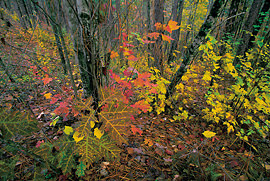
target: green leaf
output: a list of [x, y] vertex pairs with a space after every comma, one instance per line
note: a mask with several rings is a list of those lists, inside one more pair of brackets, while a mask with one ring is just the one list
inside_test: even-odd
[[79, 176], [80, 177], [85, 175], [85, 172], [84, 172], [86, 168], [86, 164], [85, 166], [82, 161], [81, 161], [79, 165], [77, 167], [77, 171], [76, 172], [77, 176]]

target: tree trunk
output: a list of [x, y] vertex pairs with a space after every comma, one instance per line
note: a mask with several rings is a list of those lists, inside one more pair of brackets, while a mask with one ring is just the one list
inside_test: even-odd
[[[184, 0], [174, 0], [174, 2], [172, 6], [172, 11], [173, 21], [179, 22], [177, 23], [180, 25], [181, 25], [182, 15], [184, 3]], [[175, 58], [173, 54], [175, 49], [177, 49], [177, 45], [179, 41], [180, 32], [180, 28], [178, 29], [173, 31], [171, 36], [174, 40], [172, 42], [169, 54], [168, 60], [168, 64], [170, 64], [174, 59]]]
[[240, 63], [240, 60], [238, 56], [243, 55], [244, 55], [245, 51], [247, 50], [249, 41], [251, 36], [250, 33], [252, 33], [254, 29], [253, 25], [255, 24], [257, 18], [258, 18], [260, 10], [264, 2], [264, 0], [254, 0], [249, 11], [249, 13], [246, 21], [242, 29], [243, 33], [242, 36], [242, 40], [238, 47], [237, 51], [237, 55], [235, 59], [234, 60], [234, 65], [236, 65]]
[[56, 42], [56, 43], [60, 57], [64, 72], [65, 76], [67, 74], [67, 70], [66, 63], [64, 55], [61, 41], [60, 41], [58, 28], [56, 24], [56, 20], [55, 15], [56, 17], [55, 11], [54, 4], [52, 4], [52, 1], [47, 1], [46, 3], [48, 11], [50, 12], [50, 15], [52, 20], [50, 22], [51, 25], [53, 30]]
[[206, 20], [200, 29], [192, 44], [188, 47], [186, 52], [184, 56], [183, 57], [183, 61], [180, 67], [174, 75], [172, 76], [171, 81], [167, 89], [166, 96], [166, 98], [168, 98], [174, 93], [176, 85], [181, 82], [181, 79], [184, 74], [187, 70], [188, 66], [192, 60], [193, 56], [192, 58], [193, 55], [205, 38], [207, 34], [213, 26], [215, 23], [221, 10], [222, 5], [223, 5], [225, 0], [216, 0], [214, 3], [212, 8]]
[[98, 78], [99, 70], [98, 64], [99, 52], [98, 41], [96, 35], [97, 28], [99, 21], [99, 16], [98, 18], [99, 12], [98, 5], [92, 2], [84, 0], [76, 0], [76, 2], [67, 0], [69, 11], [68, 10], [69, 23], [74, 42], [75, 52], [77, 53], [78, 61], [80, 69], [80, 73], [83, 84], [84, 93], [85, 97], [92, 96], [94, 101], [94, 109], [97, 109], [99, 96], [98, 95]]
[[[156, 43], [154, 45], [153, 52], [153, 56], [155, 61], [154, 66], [161, 71], [162, 74], [163, 70], [163, 66], [162, 68], [163, 62], [162, 45], [162, 41], [161, 34], [156, 41]], [[163, 14], [164, 6], [164, 0], [155, 0], [154, 3], [154, 25], [155, 23], [159, 23], [163, 24], [164, 20], [164, 12]], [[163, 31], [161, 30], [157, 31], [160, 33]]]
[[268, 11], [269, 11], [270, 5], [270, 1], [268, 0], [266, 0], [259, 14], [259, 17], [257, 18], [255, 23], [253, 27], [252, 36], [250, 38], [248, 45], [247, 50], [251, 49], [254, 45], [253, 41], [255, 40], [255, 36], [259, 34], [258, 33], [263, 23]]

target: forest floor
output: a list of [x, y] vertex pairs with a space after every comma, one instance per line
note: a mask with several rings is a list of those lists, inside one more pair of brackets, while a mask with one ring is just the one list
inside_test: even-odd
[[[210, 125], [204, 122], [199, 110], [192, 106], [192, 104], [188, 104], [186, 107], [190, 115], [194, 115], [192, 119], [179, 121], [175, 121], [172, 117], [171, 113], [156, 115], [151, 113], [137, 115], [131, 123], [137, 128], [135, 132], [129, 131], [128, 144], [123, 144], [119, 146], [122, 150], [120, 160], [114, 161], [101, 160], [93, 164], [90, 169], [85, 171], [85, 176], [78, 178], [75, 173], [71, 173], [64, 175], [50, 175], [50, 170], [44, 175], [44, 179], [53, 180], [234, 180], [255, 180], [270, 179], [270, 155], [269, 151], [270, 149], [269, 140], [264, 141], [256, 140], [253, 143], [257, 150], [241, 140], [227, 134], [227, 131], [221, 129], [213, 138], [205, 138], [202, 134]], [[6, 107], [24, 112], [29, 107], [39, 122], [39, 130], [28, 137], [16, 136], [13, 140], [24, 145], [25, 148], [31, 149], [40, 146], [44, 140], [51, 142], [58, 139], [63, 133], [63, 128], [67, 125], [72, 125], [75, 121], [74, 119], [64, 120], [59, 122], [56, 127], [50, 126], [52, 119], [52, 113], [56, 107], [43, 95], [50, 91], [58, 91], [58, 88], [64, 86], [68, 89], [72, 89], [66, 78], [59, 73], [59, 62], [54, 64], [59, 58], [57, 52], [53, 46], [53, 41], [46, 37], [48, 29], [43, 24], [44, 30], [37, 28], [38, 33], [25, 32], [20, 29], [20, 25], [13, 22], [9, 30], [4, 29], [4, 24], [1, 25], [0, 32], [4, 32], [1, 39], [1, 51], [0, 55], [3, 60], [8, 63], [8, 69], [17, 82], [6, 81], [8, 79], [1, 66], [1, 104], [0, 108]], [[19, 153], [20, 157], [19, 161], [16, 163], [14, 180], [33, 180], [33, 169], [36, 164], [33, 158]], [[52, 77], [63, 76], [54, 82], [50, 85], [44, 85], [45, 75], [45, 71]], [[34, 72], [30, 76], [29, 72]], [[5, 158], [1, 157], [0, 161]]]

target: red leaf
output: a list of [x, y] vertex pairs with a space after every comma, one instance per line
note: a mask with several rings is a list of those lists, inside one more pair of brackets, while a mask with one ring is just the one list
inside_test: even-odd
[[58, 98], [52, 97], [50, 103], [51, 104], [55, 104], [58, 100]]
[[48, 73], [47, 75], [46, 73], [45, 78], [42, 79], [44, 84], [45, 85], [52, 81], [52, 78], [49, 78]]
[[69, 109], [68, 104], [67, 102], [60, 102], [60, 106], [54, 110], [54, 113], [58, 114], [56, 115], [64, 114], [68, 114], [69, 113]]
[[39, 148], [41, 145], [41, 143], [44, 143], [44, 140], [40, 141], [39, 140], [36, 144], [36, 148]]
[[155, 43], [155, 41], [143, 40], [142, 38], [142, 42], [146, 44], [151, 43]]
[[139, 133], [141, 137], [143, 132], [142, 130], [138, 128], [133, 125], [131, 125], [131, 130], [135, 136], [136, 133]]
[[145, 113], [152, 107], [148, 104], [150, 103], [148, 103], [143, 100], [141, 100], [137, 102], [133, 105], [131, 105], [131, 107], [140, 109]]
[[139, 59], [133, 55], [129, 55], [127, 58], [128, 60], [137, 61]]
[[180, 144], [179, 143], [178, 148], [180, 151], [181, 151], [185, 149], [185, 146]]
[[169, 155], [173, 155], [173, 152], [167, 149], [164, 151]]

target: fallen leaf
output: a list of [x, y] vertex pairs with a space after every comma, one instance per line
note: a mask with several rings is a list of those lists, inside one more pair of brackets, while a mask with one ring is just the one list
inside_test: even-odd
[[151, 140], [147, 138], [146, 138], [144, 142], [145, 144], [151, 147], [152, 145], [153, 147], [153, 143], [152, 140]]
[[143, 132], [140, 128], [138, 128], [133, 125], [131, 125], [131, 130], [135, 136], [136, 133], [139, 133], [141, 137]]
[[156, 151], [154, 152], [160, 156], [162, 156], [163, 152], [162, 149], [157, 148], [154, 150]]
[[46, 73], [45, 78], [42, 79], [44, 84], [45, 85], [52, 81], [52, 78], [49, 78], [48, 73], [47, 75]]
[[51, 99], [52, 94], [50, 93], [46, 93], [48, 94], [44, 94], [44, 97], [47, 99]]
[[207, 138], [211, 138], [216, 135], [216, 133], [209, 131], [204, 131], [204, 133], [201, 133]]
[[167, 149], [164, 151], [169, 155], [173, 155], [173, 152]]

